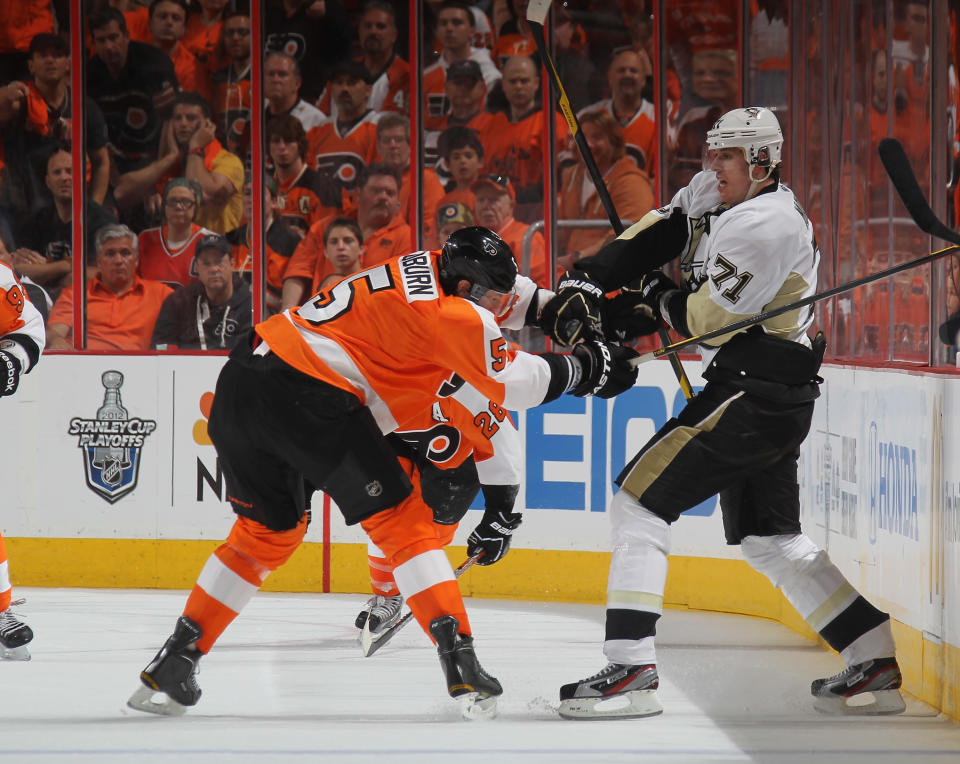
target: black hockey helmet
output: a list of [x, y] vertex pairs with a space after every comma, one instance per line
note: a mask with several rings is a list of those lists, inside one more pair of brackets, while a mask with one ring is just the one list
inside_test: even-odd
[[505, 241], [490, 229], [480, 226], [473, 226], [454, 231], [443, 245], [440, 260], [440, 283], [446, 293], [455, 294], [458, 282], [462, 279], [469, 281], [473, 286], [505, 294], [512, 292], [518, 270], [511, 248]]

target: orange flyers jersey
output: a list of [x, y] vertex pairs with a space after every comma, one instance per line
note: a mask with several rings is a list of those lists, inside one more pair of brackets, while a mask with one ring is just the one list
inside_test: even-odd
[[623, 117], [615, 112], [612, 99], [604, 99], [585, 108], [578, 113], [578, 119], [588, 112], [605, 111], [613, 116], [623, 128], [623, 135], [626, 145], [626, 153], [634, 161], [638, 168], [645, 171], [653, 178], [657, 167], [657, 131], [654, 104], [644, 99], [639, 109], [632, 115]]
[[227, 150], [240, 157], [245, 157], [249, 148], [250, 132], [251, 83], [249, 65], [238, 77], [233, 74], [232, 67], [228, 66], [212, 74], [212, 93], [211, 106], [214, 113], [214, 120], [224, 137]]
[[514, 485], [520, 482], [519, 466], [522, 460], [521, 439], [507, 411], [501, 406], [483, 396], [456, 374], [452, 374], [439, 391], [448, 397], [437, 398], [433, 405], [411, 421], [402, 424], [397, 434], [438, 467], [442, 469], [457, 468], [471, 455], [475, 459], [481, 484], [490, 485]]
[[192, 224], [192, 231], [187, 240], [176, 247], [171, 247], [167, 241], [167, 227], [147, 229], [140, 233], [138, 238], [139, 258], [139, 275], [144, 279], [164, 282], [173, 285], [188, 285], [196, 280], [197, 274], [193, 262], [196, 244], [201, 237], [212, 232], [196, 224]]
[[278, 191], [276, 197], [276, 207], [278, 215], [283, 221], [303, 235], [307, 233], [312, 225], [319, 220], [328, 216], [340, 214], [342, 201], [340, 188], [333, 181], [304, 165], [300, 173], [286, 181], [278, 180]]
[[355, 188], [357, 177], [361, 169], [373, 162], [376, 154], [376, 124], [378, 117], [377, 112], [369, 111], [343, 135], [339, 130], [337, 121], [333, 120], [312, 128], [307, 132], [309, 162], [314, 169], [337, 180], [343, 189], [351, 191]]
[[[544, 174], [542, 146], [544, 139], [544, 112], [539, 110], [515, 123], [511, 123], [504, 112], [494, 115], [494, 122], [486, 146], [485, 165], [486, 172], [507, 175], [518, 190], [536, 186], [542, 183]], [[558, 154], [565, 149], [570, 139], [569, 127], [561, 114], [553, 112], [557, 148]]]
[[[0, 261], [0, 349], [17, 357], [24, 372], [29, 371], [45, 344], [45, 330], [42, 316], [29, 300], [12, 270]], [[31, 344], [35, 345], [34, 352], [28, 352], [28, 348]]]
[[[379, 74], [375, 74], [367, 104], [368, 108], [378, 112], [391, 111], [402, 113], [407, 113], [408, 107], [408, 94], [410, 86], [410, 78], [409, 64], [403, 59], [393, 54], [389, 64]], [[331, 100], [330, 86], [326, 86], [316, 105], [326, 115], [334, 115], [336, 111], [335, 105]], [[357, 57], [356, 61], [363, 63], [363, 57]]]
[[491, 312], [469, 301], [442, 293], [437, 276], [438, 253], [420, 251], [398, 257], [345, 278], [296, 309], [283, 312], [257, 325], [256, 330], [272, 351], [297, 370], [357, 395], [368, 407], [385, 434], [430, 409], [451, 371], [457, 373], [483, 396], [506, 408], [523, 409], [540, 404], [545, 398], [552, 373], [545, 359], [520, 351], [510, 351]]

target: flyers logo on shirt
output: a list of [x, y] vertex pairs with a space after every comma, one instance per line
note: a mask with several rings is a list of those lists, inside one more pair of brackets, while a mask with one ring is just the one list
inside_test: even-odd
[[156, 421], [130, 417], [121, 400], [120, 391], [124, 378], [121, 372], [113, 370], [102, 373], [101, 380], [105, 389], [103, 402], [94, 419], [75, 417], [70, 420], [68, 434], [78, 436], [78, 447], [82, 450], [86, 481], [89, 488], [112, 504], [132, 491], [137, 484], [141, 453], [147, 437], [156, 430]]

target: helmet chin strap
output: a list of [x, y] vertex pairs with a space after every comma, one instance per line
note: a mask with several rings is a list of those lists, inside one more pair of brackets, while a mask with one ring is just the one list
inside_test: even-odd
[[776, 166], [771, 164], [770, 166], [766, 168], [766, 173], [761, 179], [753, 179], [752, 168], [758, 165], [749, 165], [750, 171], [751, 182], [744, 200], [744, 202], [754, 197], [757, 192], [758, 192], [760, 185], [770, 178]]

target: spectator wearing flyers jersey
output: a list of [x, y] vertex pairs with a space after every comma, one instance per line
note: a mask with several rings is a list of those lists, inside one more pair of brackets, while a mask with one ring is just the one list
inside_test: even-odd
[[342, 201], [339, 185], [331, 177], [323, 175], [307, 166], [305, 159], [308, 148], [306, 134], [299, 120], [290, 113], [269, 119], [266, 130], [266, 140], [269, 157], [274, 169], [274, 177], [277, 185], [276, 198], [276, 209], [279, 217], [302, 237], [316, 221], [327, 216], [340, 213]]
[[[399, 213], [400, 176], [398, 172], [389, 164], [377, 163], [364, 169], [359, 182], [357, 221], [363, 235], [364, 267], [375, 265], [410, 249], [411, 229]], [[308, 234], [299, 245], [287, 269], [283, 287], [282, 304], [284, 309], [301, 304], [332, 271], [324, 255], [323, 239], [330, 219], [324, 219], [313, 225]]]
[[197, 241], [212, 232], [196, 223], [197, 212], [203, 200], [203, 193], [198, 182], [184, 178], [175, 178], [166, 183], [162, 197], [162, 225], [142, 232], [138, 238], [140, 255], [139, 274], [144, 278], [181, 286], [192, 283], [197, 276], [193, 263]]
[[611, 97], [591, 104], [578, 113], [578, 119], [588, 112], [607, 111], [622, 126], [626, 154], [653, 179], [657, 165], [657, 131], [654, 106], [644, 95], [646, 84], [653, 71], [645, 52], [627, 48], [614, 53], [607, 71], [607, 79]]
[[302, 78], [300, 66], [295, 58], [283, 52], [272, 52], [267, 54], [264, 63], [264, 94], [267, 101], [266, 112], [267, 119], [277, 116], [289, 114], [297, 118], [308, 132], [313, 128], [329, 122], [327, 115], [301, 97]]
[[[474, 61], [459, 61], [449, 67], [444, 85], [444, 92], [449, 108], [440, 118], [426, 118], [425, 150], [425, 161], [429, 166], [438, 162], [439, 137], [443, 131], [453, 126], [463, 126], [474, 130], [480, 137], [481, 142], [485, 144], [495, 122], [494, 115], [484, 109], [487, 91], [480, 68]], [[449, 177], [449, 170], [441, 164], [437, 166], [438, 173], [445, 182]]]
[[194, 7], [188, 17], [183, 41], [200, 63], [210, 71], [215, 71], [225, 64], [218, 51], [219, 43], [228, 0], [196, 0]]
[[308, 164], [337, 181], [343, 191], [353, 199], [359, 172], [374, 160], [376, 153], [376, 123], [379, 115], [367, 107], [370, 90], [370, 75], [361, 63], [348, 60], [340, 63], [334, 68], [330, 83], [331, 97], [337, 108], [337, 118], [307, 131], [309, 147]]
[[[266, 255], [266, 304], [269, 312], [276, 312], [280, 305], [283, 280], [288, 264], [303, 236], [276, 216], [277, 183], [272, 177], [266, 176], [263, 185], [263, 227], [265, 231]], [[227, 234], [227, 240], [232, 247], [234, 268], [249, 284], [252, 280], [253, 259], [251, 253], [251, 230], [249, 222], [245, 223]], [[248, 221], [253, 218], [251, 178], [247, 177], [243, 189], [244, 218]]]
[[[543, 153], [545, 115], [540, 104], [540, 84], [539, 67], [531, 56], [511, 56], [504, 65], [502, 85], [507, 104], [506, 109], [495, 115], [488, 138], [486, 168], [490, 173], [509, 176], [516, 190], [516, 200], [526, 211], [518, 211], [518, 215], [527, 220], [542, 216], [544, 166]], [[552, 116], [559, 155], [569, 142], [569, 129], [562, 114], [551, 110], [548, 114]]]
[[123, 13], [108, 7], [91, 14], [89, 24], [96, 53], [87, 65], [87, 93], [100, 107], [107, 124], [111, 160], [120, 176], [144, 167], [156, 158], [163, 122], [168, 114], [179, 86], [172, 62], [164, 53], [149, 45], [130, 40]]
[[501, 69], [508, 58], [515, 55], [528, 56], [533, 55], [537, 50], [526, 16], [529, 0], [508, 0], [512, 7], [514, 17], [505, 22], [499, 31], [498, 36], [491, 53], [494, 61]]
[[237, 11], [228, 11], [224, 18], [221, 38], [227, 61], [226, 66], [212, 74], [212, 96], [211, 105], [218, 131], [223, 136], [226, 149], [246, 161], [249, 151], [251, 95], [251, 23], [248, 15]]
[[187, 0], [152, 0], [149, 7], [149, 26], [151, 34], [151, 44], [168, 55], [173, 63], [181, 90], [200, 93], [208, 101], [210, 97], [210, 73], [205, 62], [201, 63], [190, 49], [181, 42], [184, 35], [187, 15]]

